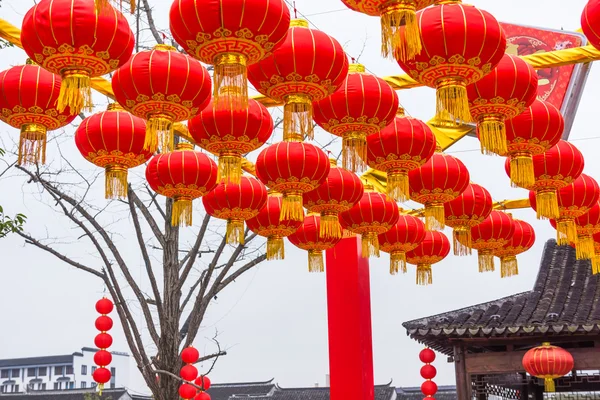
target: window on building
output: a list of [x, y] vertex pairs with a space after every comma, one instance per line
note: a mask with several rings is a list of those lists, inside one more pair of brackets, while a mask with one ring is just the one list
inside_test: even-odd
[[62, 376], [63, 374], [64, 366], [56, 366], [55, 369], [55, 375], [58, 376]]
[[0, 378], [9, 378], [9, 374], [10, 370], [1, 370], [0, 373]]
[[113, 389], [115, 389], [115, 383], [113, 382], [110, 383], [110, 388]]
[[114, 378], [116, 375], [116, 369], [115, 367], [111, 367], [111, 376]]
[[86, 388], [87, 387], [87, 383], [85, 382], [81, 382], [81, 388]]
[[47, 374], [47, 367], [39, 367], [38, 370], [38, 376], [37, 374], [38, 378], [40, 376], [46, 376]]
[[1, 387], [0, 385], [0, 393], [6, 393], [6, 385], [2, 385]]
[[54, 390], [59, 390], [61, 387], [61, 383], [59, 382], [55, 382], [54, 385]]
[[19, 392], [19, 385], [14, 385], [14, 391], [15, 393]]
[[12, 376], [12, 378], [18, 378], [20, 375], [20, 370], [18, 369], [13, 369], [11, 374]]
[[91, 372], [92, 374], [96, 371], [97, 367], [96, 366], [92, 366]]
[[81, 368], [81, 375], [87, 375], [87, 365], [82, 365]]
[[92, 382], [91, 384], [91, 388], [96, 388], [97, 384], [96, 382]]
[[30, 383], [28, 384], [27, 385], [27, 391], [31, 391], [35, 390], [35, 385], [34, 383]]
[[72, 365], [68, 365], [67, 367], [66, 365], [66, 374], [69, 375], [73, 375], [74, 373], [74, 369]]
[[41, 383], [40, 386], [40, 390], [46, 390], [46, 383]]
[[30, 377], [35, 377], [36, 375], [36, 368], [28, 368], [27, 371], [27, 376]]
[[68, 385], [69, 385], [69, 389], [74, 389], [74, 382], [69, 382]]

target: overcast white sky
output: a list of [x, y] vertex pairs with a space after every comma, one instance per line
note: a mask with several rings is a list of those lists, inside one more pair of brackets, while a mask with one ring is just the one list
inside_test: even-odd
[[[308, 274], [306, 266], [306, 254], [287, 244], [287, 261], [264, 263], [223, 292], [213, 304], [196, 343], [197, 348], [213, 351], [208, 338], [218, 329], [221, 343], [230, 350], [228, 356], [221, 359], [210, 376], [215, 383], [274, 379], [283, 387], [323, 385], [328, 368], [325, 274]], [[478, 274], [475, 256], [468, 258], [450, 257], [434, 267], [434, 286], [418, 288], [414, 282], [414, 269], [406, 276], [389, 277], [387, 255], [371, 261], [372, 314], [375, 382], [381, 384], [392, 381], [397, 386], [420, 386], [418, 353], [422, 347], [407, 337], [401, 322], [503, 297], [530, 289], [535, 279], [543, 244], [555, 234], [547, 222], [537, 221], [532, 210], [514, 211], [514, 216], [534, 224], [538, 239], [534, 249], [519, 257], [520, 276], [501, 280], [499, 274]], [[103, 287], [97, 279], [64, 264], [34, 248], [24, 246], [22, 238], [14, 236], [0, 241], [1, 264], [0, 301], [3, 322], [0, 331], [0, 358], [22, 357], [68, 353], [93, 344], [95, 311], [94, 303], [101, 295]], [[336, 37], [351, 56], [357, 57], [366, 45], [360, 61], [371, 71], [381, 76], [401, 73], [397, 64], [379, 58], [379, 20], [346, 10], [340, 0], [296, 0], [297, 8], [320, 29]], [[0, 179], [0, 202], [9, 214], [23, 212], [29, 216], [27, 230], [38, 236], [60, 236], [65, 239], [61, 247], [79, 260], [88, 260], [93, 250], [65, 220], [54, 212], [46, 197], [35, 193], [22, 174], [14, 173]], [[576, 30], [585, 0], [473, 0], [473, 4], [491, 12], [501, 21], [557, 29]], [[571, 136], [586, 158], [585, 173], [600, 178], [598, 118], [600, 71], [592, 69]], [[476, 139], [467, 138], [449, 150], [468, 165], [472, 181], [484, 185], [496, 200], [525, 197], [525, 191], [511, 188], [503, 166], [504, 159], [481, 156]], [[428, 88], [400, 92], [401, 103], [412, 116], [428, 120], [434, 113], [434, 92]], [[73, 144], [71, 127], [49, 147], [49, 160], [58, 158], [57, 141], [63, 154], [77, 167], [90, 172], [94, 171], [81, 157]], [[3, 0], [0, 17], [18, 26], [33, 0]], [[110, 208], [112, 218], [123, 217], [124, 221], [113, 226], [113, 231], [123, 233], [118, 242], [122, 245], [132, 240], [126, 213], [121, 205]], [[0, 69], [24, 63], [26, 54], [18, 49], [2, 50]], [[168, 29], [168, 11], [171, 1], [151, 0], [155, 7], [155, 18], [160, 29]], [[454, 384], [454, 367], [439, 356], [437, 384]], [[125, 252], [135, 275], [141, 278], [143, 272], [140, 256], [133, 242]], [[10, 151], [19, 133], [3, 124], [0, 128], [0, 143]], [[116, 328], [114, 350], [128, 350], [123, 335]], [[103, 183], [97, 182], [93, 194], [102, 202]], [[131, 389], [146, 392], [140, 379], [133, 379]], [[198, 201], [195, 217], [197, 225], [201, 220], [201, 205]], [[132, 175], [134, 181], [143, 177], [143, 166]], [[328, 135], [321, 131], [316, 139], [324, 142]], [[107, 100], [98, 96], [99, 111]]]

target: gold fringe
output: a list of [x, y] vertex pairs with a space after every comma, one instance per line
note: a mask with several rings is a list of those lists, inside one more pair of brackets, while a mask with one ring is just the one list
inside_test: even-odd
[[494, 272], [495, 270], [494, 256], [490, 253], [489, 252], [480, 250], [479, 252], [478, 250], [478, 261], [479, 271], [480, 273], [487, 272]]
[[106, 10], [110, 5], [110, 1], [108, 0], [95, 0], [95, 4], [97, 13], [99, 13], [102, 11], [108, 11]]
[[130, 0], [130, 8], [132, 15], [136, 10], [136, 0]]
[[575, 223], [573, 219], [559, 219], [556, 224], [557, 234], [557, 242], [559, 246], [567, 245], [572, 244], [578, 245], [578, 239], [576, 227]]
[[174, 141], [173, 121], [163, 116], [157, 116], [149, 118], [147, 125], [144, 145], [144, 149], [155, 153], [159, 148], [162, 153], [170, 152], [173, 151]]
[[61, 86], [59, 96], [57, 102], [57, 110], [62, 113], [69, 106], [71, 115], [77, 115], [83, 110], [90, 112], [93, 111], [92, 93], [91, 86], [91, 78], [87, 72], [78, 70], [76, 71], [66, 71], [63, 73]]
[[380, 253], [378, 235], [374, 233], [370, 232], [361, 235], [362, 253], [362, 258], [366, 258], [374, 256], [375, 257], [380, 257]]
[[342, 167], [355, 173], [364, 171], [366, 167], [365, 161], [367, 156], [366, 135], [362, 132], [351, 132], [344, 135], [342, 143]]
[[105, 199], [123, 199], [127, 198], [127, 191], [128, 181], [127, 183], [128, 170], [126, 167], [118, 165], [112, 165], [105, 168]]
[[471, 230], [469, 226], [461, 227], [456, 227], [453, 231], [453, 247], [455, 256], [467, 256], [472, 254], [472, 241]]
[[418, 285], [425, 286], [430, 285], [433, 283], [432, 278], [432, 269], [431, 265], [427, 264], [419, 264], [418, 266], [417, 264], [416, 279], [416, 284]]
[[551, 378], [545, 378], [544, 380], [544, 384], [545, 392], [549, 392], [551, 393], [555, 392], [555, 383], [553, 379]]
[[324, 263], [322, 251], [316, 250], [308, 250], [308, 264], [309, 272], [314, 273], [321, 273], [325, 271], [324, 267]]
[[590, 236], [579, 236], [578, 241], [576, 245], [576, 258], [579, 260], [593, 260], [595, 256], [594, 239]]
[[387, 195], [395, 201], [398, 202], [406, 202], [410, 200], [410, 191], [408, 175], [406, 171], [401, 171], [399, 172], [389, 172], [387, 175]]
[[596, 255], [592, 260], [591, 264], [592, 266], [592, 274], [594, 274], [595, 275], [600, 273], [600, 255]]
[[228, 220], [226, 228], [226, 243], [232, 245], [244, 245], [245, 243], [244, 221], [236, 220]]
[[505, 123], [503, 118], [495, 116], [487, 116], [478, 124], [478, 131], [482, 154], [490, 155], [495, 154], [502, 156], [506, 155], [508, 151]]
[[17, 165], [35, 165], [39, 163], [45, 164], [46, 158], [47, 131], [45, 126], [38, 124], [26, 124], [21, 127], [19, 146]]
[[396, 58], [403, 62], [414, 59], [416, 55], [420, 54], [422, 50], [421, 36], [416, 14], [415, 4], [413, 0], [407, 0], [409, 1], [393, 2], [380, 15], [382, 36], [381, 41], [381, 50], [383, 58]]
[[274, 260], [283, 260], [285, 257], [285, 250], [284, 241], [282, 237], [272, 236], [267, 239], [267, 260], [271, 261]]
[[247, 57], [241, 54], [226, 53], [220, 55], [215, 58], [214, 67], [214, 82], [213, 97], [214, 95], [213, 105], [214, 109], [240, 110], [244, 110], [248, 108], [248, 91], [247, 68]]
[[296, 194], [284, 194], [283, 197], [281, 211], [280, 216], [280, 220], [303, 221], [304, 217], [303, 200], [302, 195]]
[[242, 158], [240, 154], [228, 153], [226, 154], [220, 154], [218, 162], [218, 182], [221, 182], [227, 184], [239, 185], [241, 181], [242, 171]]
[[337, 214], [322, 214], [320, 220], [320, 230], [319, 234], [321, 238], [327, 239], [332, 238], [336, 239], [342, 237], [342, 230]]
[[188, 198], [175, 198], [175, 201], [173, 205], [172, 216], [172, 226], [192, 226], [192, 214], [193, 210], [192, 203], [192, 199]]
[[518, 275], [519, 271], [518, 270], [518, 262], [516, 256], [501, 257], [501, 278], [505, 278]]
[[518, 187], [527, 189], [531, 187], [535, 184], [535, 179], [533, 161], [531, 154], [518, 154], [511, 157], [510, 162], [511, 182]]
[[471, 116], [469, 107], [466, 87], [464, 82], [452, 78], [450, 79], [443, 79], [438, 83], [436, 93], [436, 118], [443, 120], [447, 119], [449, 115], [453, 121], [462, 123], [471, 122]]
[[557, 219], [560, 215], [556, 189], [552, 189], [542, 192], [536, 192], [536, 209], [537, 219]]
[[98, 392], [101, 397], [104, 388], [104, 384], [100, 383], [99, 385], [98, 383]]
[[400, 271], [404, 274], [408, 273], [407, 272], [407, 268], [406, 255], [404, 251], [395, 251], [390, 254], [390, 275], [397, 275]]
[[426, 204], [424, 209], [425, 221], [425, 226], [428, 231], [442, 231], [445, 227], [445, 213], [443, 204]]
[[285, 98], [284, 113], [283, 141], [293, 141], [302, 142], [306, 137], [310, 140], [314, 140], [313, 113], [312, 99], [306, 95], [300, 94], [295, 95], [290, 95]]

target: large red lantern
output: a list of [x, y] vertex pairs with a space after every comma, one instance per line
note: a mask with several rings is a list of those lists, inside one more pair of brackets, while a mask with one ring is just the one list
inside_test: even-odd
[[558, 143], [561, 138], [564, 128], [564, 120], [559, 110], [553, 104], [536, 99], [531, 106], [518, 116], [506, 122], [507, 152], [510, 157], [511, 182], [515, 185], [524, 188], [529, 188], [536, 183], [532, 157], [544, 153]]
[[297, 230], [291, 235], [288, 238], [292, 244], [301, 249], [308, 251], [308, 264], [309, 272], [324, 272], [323, 251], [333, 248], [342, 239], [333, 237], [325, 238], [320, 235], [320, 217], [317, 213], [306, 216], [303, 222]]
[[446, 258], [450, 251], [450, 243], [448, 239], [443, 233], [436, 231], [426, 231], [425, 237], [421, 243], [413, 250], [406, 253], [406, 259], [408, 263], [417, 266], [416, 281], [417, 285], [429, 285], [433, 283], [432, 276], [432, 265], [441, 261]]
[[528, 223], [524, 221], [513, 219], [514, 229], [512, 237], [500, 248], [494, 251], [494, 255], [500, 258], [501, 262], [501, 278], [508, 277], [518, 274], [518, 265], [516, 256], [529, 250], [535, 244], [535, 232], [532, 226]]
[[245, 222], [249, 229], [260, 236], [267, 238], [267, 260], [283, 260], [285, 255], [283, 238], [287, 237], [295, 232], [303, 221], [285, 220], [280, 219], [283, 201], [281, 193], [271, 192], [265, 205], [259, 212], [257, 216]]
[[593, 236], [600, 233], [600, 204], [598, 203], [591, 207], [587, 213], [577, 218], [575, 221], [577, 231], [578, 239], [576, 246], [576, 255], [577, 259], [584, 259], [593, 260], [595, 253]]
[[409, 176], [410, 198], [415, 201], [425, 205], [425, 222], [427, 230], [442, 230], [445, 226], [445, 218], [444, 203], [452, 201], [465, 191], [469, 184], [470, 177], [469, 172], [465, 165], [457, 158], [440, 152], [436, 152], [429, 161], [419, 168], [410, 171]]
[[259, 148], [269, 139], [273, 130], [273, 121], [267, 109], [261, 103], [249, 98], [247, 108], [243, 110], [216, 109], [210, 105], [188, 122], [188, 129], [195, 142], [204, 149], [219, 156], [219, 180], [228, 183], [239, 184], [242, 171], [242, 156]]
[[287, 34], [290, 23], [290, 13], [284, 0], [249, 0], [239, 1], [203, 0], [175, 0], [170, 9], [170, 30], [175, 40], [184, 48], [187, 53], [204, 63], [214, 65], [214, 106], [218, 108], [239, 109], [246, 108], [248, 99], [247, 85], [247, 67], [270, 55], [278, 47], [282, 44]]
[[536, 99], [538, 86], [538, 77], [536, 72], [530, 64], [516, 56], [505, 54], [496, 68], [482, 79], [467, 87], [471, 115], [477, 123], [477, 132], [481, 145], [482, 153], [491, 154], [506, 155], [507, 149], [505, 121], [515, 117], [523, 112]]
[[76, 115], [71, 115], [71, 109], [66, 109], [61, 112], [57, 110], [55, 105], [59, 96], [61, 85], [61, 78], [33, 64], [13, 67], [0, 73], [0, 120], [21, 131], [19, 143], [18, 164], [26, 164], [45, 163], [46, 153], [47, 131], [55, 130], [67, 125], [75, 119]]
[[344, 81], [348, 72], [348, 61], [343, 49], [337, 40], [321, 31], [313, 29], [309, 29], [307, 20], [293, 20], [284, 43], [269, 56], [259, 62], [248, 67], [248, 79], [259, 92], [277, 101], [285, 103], [284, 110], [284, 125], [283, 132], [284, 140], [297, 140], [302, 141], [306, 137], [313, 139], [313, 101], [321, 100], [333, 93]]
[[387, 173], [387, 195], [396, 201], [403, 202], [408, 201], [410, 192], [408, 176], [409, 171], [415, 170], [424, 164], [433, 156], [436, 146], [435, 136], [427, 124], [419, 120], [404, 115], [404, 110], [400, 108], [393, 122], [379, 132], [367, 137], [367, 163], [372, 168]]
[[148, 164], [146, 170], [146, 178], [151, 188], [157, 193], [174, 199], [172, 214], [172, 226], [180, 225], [191, 226], [192, 222], [192, 201], [206, 194], [215, 188], [217, 181], [217, 166], [206, 154], [193, 150], [193, 145], [186, 143], [179, 143], [175, 152], [161, 154], [153, 157]]
[[[529, 189], [535, 192], [537, 208], [537, 218], [555, 219], [559, 217], [559, 210], [557, 196], [558, 190], [571, 184], [580, 176], [584, 168], [584, 158], [581, 152], [572, 144], [561, 139], [557, 144], [543, 154], [533, 156], [533, 162], [535, 182]], [[511, 175], [510, 164], [510, 160], [507, 159], [505, 165], [506, 171], [509, 176]]]
[[495, 271], [494, 260], [494, 255], [495, 251], [500, 249], [510, 241], [514, 233], [515, 228], [511, 214], [493, 210], [490, 214], [482, 223], [471, 228], [471, 234], [472, 240], [471, 247], [477, 251], [478, 255], [478, 260], [479, 272]]
[[330, 164], [326, 154], [317, 147], [307, 143], [295, 142], [281, 142], [272, 145], [263, 150], [259, 155], [256, 162], [256, 175], [268, 188], [284, 194], [281, 212], [281, 220], [289, 219], [297, 221], [304, 221], [303, 194], [318, 188], [327, 178], [330, 168]]
[[591, 45], [600, 50], [600, 0], [589, 0], [583, 11], [581, 18], [581, 27], [583, 32]]
[[21, 41], [25, 50], [31, 59], [50, 72], [61, 75], [62, 81], [57, 107], [61, 113], [69, 106], [71, 112], [76, 115], [84, 108], [91, 110], [93, 106], [91, 90], [91, 78], [105, 75], [125, 64], [132, 54], [134, 46], [134, 36], [125, 17], [118, 11], [111, 7], [97, 14], [94, 0], [54, 0], [52, 1], [40, 1], [30, 9], [23, 19], [21, 34]]
[[173, 123], [190, 119], [207, 106], [210, 100], [211, 88], [210, 75], [200, 62], [186, 55], [177, 52], [175, 48], [171, 46], [159, 44], [152, 50], [148, 50], [137, 53], [122, 67], [116, 71], [112, 78], [112, 87], [117, 101], [128, 111], [137, 116], [148, 120], [145, 148], [154, 152], [160, 142], [162, 152], [172, 151], [173, 145]]
[[435, 1], [429, 0], [341, 0], [350, 9], [372, 16], [376, 16], [380, 17], [381, 25], [381, 48], [383, 57], [397, 57], [401, 60], [411, 59], [422, 51], [421, 36], [417, 19], [416, 11], [431, 5]]
[[245, 234], [244, 225], [244, 221], [255, 217], [266, 204], [268, 195], [265, 186], [255, 178], [251, 177], [242, 176], [239, 184], [226, 183], [222, 183], [202, 198], [205, 209], [207, 213], [214, 217], [227, 220], [226, 237], [226, 242], [233, 245], [244, 244], [244, 238]]
[[363, 170], [367, 159], [366, 139], [368, 135], [375, 134], [390, 124], [393, 120], [398, 107], [398, 97], [395, 91], [389, 84], [379, 77], [366, 73], [363, 64], [352, 64], [345, 82], [331, 95], [313, 104], [315, 122], [328, 132], [342, 138], [342, 167], [355, 172]]
[[378, 236], [380, 250], [390, 254], [390, 274], [395, 275], [401, 270], [403, 274], [407, 272], [406, 253], [413, 250], [424, 240], [426, 232], [424, 223], [419, 218], [409, 215], [401, 214], [396, 224], [390, 230]]
[[453, 228], [453, 244], [454, 254], [458, 256], [470, 255], [472, 243], [471, 229], [477, 225], [481, 224], [490, 214], [493, 210], [493, 201], [489, 192], [483, 187], [472, 182], [462, 194], [450, 202], [444, 203], [445, 220], [446, 225]]
[[360, 178], [353, 173], [342, 168], [338, 168], [336, 160], [332, 159], [330, 162], [330, 171], [326, 180], [316, 189], [303, 195], [303, 201], [304, 205], [309, 212], [320, 213], [320, 236], [324, 238], [342, 238], [342, 230], [338, 218], [339, 213], [349, 210], [362, 198], [364, 190]]
[[436, 116], [440, 119], [451, 119], [463, 122], [471, 121], [466, 86], [476, 82], [492, 71], [502, 59], [506, 46], [506, 37], [498, 21], [490, 14], [473, 6], [462, 4], [460, 0], [454, 0], [423, 9], [417, 13], [421, 34], [423, 50], [411, 60], [397, 59], [400, 66], [414, 79], [428, 86], [436, 88], [437, 106]]
[[559, 378], [571, 372], [574, 367], [574, 360], [571, 354], [567, 351], [559, 347], [554, 346], [547, 342], [539, 346], [531, 349], [525, 353], [522, 362], [524, 368], [530, 375], [539, 378], [544, 379], [545, 389], [546, 392], [554, 392], [555, 388], [554, 379]]
[[399, 210], [397, 204], [384, 194], [375, 192], [371, 185], [365, 185], [364, 189], [364, 193], [360, 201], [350, 209], [339, 214], [340, 222], [343, 228], [353, 233], [361, 235], [362, 245], [362, 256], [366, 258], [372, 256], [379, 257], [379, 243], [378, 236], [386, 232], [390, 229], [398, 222], [399, 216]]
[[148, 151], [143, 149], [144, 145], [146, 126], [145, 121], [126, 112], [117, 104], [109, 104], [107, 111], [94, 114], [83, 121], [75, 133], [75, 142], [81, 154], [89, 161], [99, 167], [105, 169], [105, 196], [110, 199], [127, 197], [127, 180], [128, 170], [144, 164], [153, 155]]

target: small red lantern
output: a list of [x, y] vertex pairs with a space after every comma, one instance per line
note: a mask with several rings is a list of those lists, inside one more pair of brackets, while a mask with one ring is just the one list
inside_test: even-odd
[[465, 191], [469, 184], [470, 177], [469, 172], [465, 165], [457, 158], [437, 151], [426, 164], [409, 172], [409, 176], [410, 196], [412, 200], [425, 205], [425, 225], [428, 230], [442, 230], [445, 226], [445, 218], [444, 203], [451, 201], [459, 196]]
[[125, 64], [132, 54], [134, 47], [134, 36], [125, 17], [118, 11], [111, 7], [105, 12], [97, 13], [94, 0], [55, 0], [51, 1], [40, 1], [29, 10], [23, 20], [21, 35], [23, 47], [31, 59], [45, 69], [62, 77], [61, 89], [57, 104], [58, 111], [63, 112], [68, 106], [73, 115], [79, 114], [82, 109], [92, 110], [91, 78], [105, 75]]
[[362, 198], [364, 190], [360, 178], [353, 173], [342, 168], [337, 168], [337, 163], [335, 159], [330, 159], [330, 171], [326, 180], [316, 189], [303, 195], [303, 201], [304, 205], [309, 212], [320, 213], [320, 236], [324, 238], [342, 238], [342, 231], [338, 217], [339, 213], [349, 210]]
[[110, 348], [113, 342], [113, 339], [111, 335], [105, 332], [104, 332], [97, 334], [94, 339], [94, 343], [97, 348], [101, 349], [105, 349]]
[[195, 380], [195, 384], [201, 387], [203, 389], [201, 390], [206, 390], [210, 389], [211, 385], [211, 381], [207, 376], [203, 375], [202, 375]]
[[413, 250], [424, 240], [426, 231], [424, 223], [418, 218], [410, 215], [400, 214], [398, 221], [392, 228], [378, 237], [380, 250], [390, 254], [390, 274], [395, 275], [400, 271], [407, 273], [406, 257], [406, 253]]
[[170, 9], [170, 29], [174, 38], [184, 49], [189, 54], [204, 63], [214, 65], [214, 106], [218, 108], [243, 109], [247, 107], [248, 96], [247, 87], [247, 66], [255, 63], [268, 56], [284, 42], [290, 23], [290, 13], [284, 0], [253, 0], [239, 1], [203, 0], [175, 0]]
[[334, 93], [322, 100], [314, 103], [314, 119], [316, 123], [329, 133], [342, 138], [342, 167], [355, 172], [364, 170], [367, 159], [367, 136], [379, 132], [393, 121], [398, 107], [398, 97], [395, 91], [389, 84], [379, 77], [365, 73], [365, 67], [360, 64], [351, 64], [345, 82]]
[[430, 380], [426, 380], [421, 386], [421, 390], [424, 395], [428, 398], [430, 398], [434, 396], [437, 392], [438, 388], [436, 383]]
[[106, 332], [112, 329], [113, 325], [113, 320], [109, 317], [105, 315], [102, 315], [96, 319], [95, 324], [96, 329], [97, 329], [102, 332]]
[[103, 298], [97, 302], [95, 308], [102, 315], [96, 319], [95, 325], [98, 330], [101, 331], [94, 339], [94, 345], [100, 349], [94, 355], [94, 361], [100, 368], [96, 369], [92, 375], [93, 378], [98, 385], [100, 396], [102, 393], [103, 387], [111, 378], [111, 373], [106, 367], [112, 362], [112, 355], [106, 350], [112, 345], [113, 339], [111, 335], [106, 332], [113, 328], [113, 320], [106, 315], [113, 311], [114, 305], [108, 298]]
[[491, 272], [495, 270], [494, 261], [494, 252], [502, 247], [511, 240], [514, 233], [514, 223], [511, 215], [503, 212], [494, 210], [490, 214], [483, 222], [471, 228], [472, 244], [472, 248], [477, 250], [478, 258], [479, 272]]
[[146, 127], [145, 121], [126, 112], [117, 104], [110, 104], [106, 112], [100, 112], [85, 119], [75, 133], [75, 142], [81, 154], [89, 161], [97, 166], [105, 169], [105, 196], [110, 199], [127, 197], [127, 182], [128, 169], [142, 165], [151, 158], [152, 154], [144, 148], [145, 133]]
[[109, 352], [105, 350], [98, 350], [94, 355], [94, 363], [100, 366], [105, 366], [109, 365], [112, 361], [112, 354]]
[[422, 393], [426, 396], [426, 399], [432, 399], [437, 392], [437, 385], [431, 380], [437, 375], [437, 371], [435, 367], [431, 364], [435, 359], [435, 354], [430, 348], [425, 348], [420, 352], [419, 356], [420, 360], [426, 364], [421, 368], [420, 373], [422, 378], [426, 380], [422, 385], [421, 388]]
[[422, 121], [404, 115], [404, 110], [400, 108], [393, 122], [379, 132], [367, 137], [367, 163], [372, 168], [387, 173], [387, 193], [390, 198], [400, 202], [405, 202], [410, 199], [409, 192], [410, 192], [408, 175], [409, 171], [415, 170], [423, 165], [433, 156], [436, 146], [436, 139], [430, 127]]
[[530, 64], [516, 56], [505, 54], [496, 68], [482, 79], [467, 87], [471, 115], [477, 123], [477, 132], [481, 145], [482, 153], [504, 155], [508, 151], [507, 147], [505, 121], [515, 117], [523, 112], [536, 99], [538, 86], [538, 77], [536, 72]]
[[424, 366], [420, 369], [420, 373], [423, 378], [429, 380], [434, 379], [437, 374], [437, 370], [433, 365], [428, 364]]
[[194, 381], [198, 376], [198, 369], [194, 366], [190, 364], [183, 366], [180, 371], [180, 375], [184, 380], [189, 381]]
[[446, 258], [450, 251], [450, 243], [446, 236], [442, 233], [437, 231], [426, 231], [425, 237], [421, 243], [413, 250], [406, 253], [407, 262], [417, 266], [416, 281], [417, 285], [429, 285], [433, 283], [432, 276], [432, 265], [441, 261]]
[[175, 226], [183, 224], [190, 227], [192, 223], [192, 200], [206, 194], [215, 188], [217, 179], [217, 165], [204, 153], [193, 151], [193, 145], [186, 143], [179, 143], [175, 152], [161, 154], [153, 157], [148, 164], [146, 170], [146, 178], [151, 188], [157, 193], [174, 199], [171, 224]]
[[223, 183], [219, 185], [212, 191], [205, 195], [202, 199], [206, 212], [214, 217], [227, 220], [226, 237], [226, 242], [233, 245], [244, 244], [245, 231], [244, 226], [244, 221], [255, 217], [266, 203], [268, 196], [266, 187], [259, 181], [252, 177], [241, 176], [240, 184], [227, 184]]
[[289, 31], [285, 40], [282, 45], [273, 51], [271, 55], [252, 65], [248, 66], [248, 79], [260, 93], [273, 99], [284, 103], [284, 121], [283, 134], [284, 140], [293, 140], [302, 141], [306, 137], [313, 139], [313, 101], [319, 101], [332, 94], [344, 81], [348, 72], [348, 62], [347, 57], [342, 47], [336, 39], [316, 29], [309, 29], [307, 21], [297, 19], [291, 21]]
[[600, 204], [598, 203], [591, 207], [587, 213], [577, 218], [575, 221], [577, 231], [578, 239], [576, 246], [576, 255], [577, 259], [584, 259], [593, 260], [595, 253], [593, 236], [600, 233]]
[[553, 346], [549, 343], [545, 341], [542, 345], [529, 350], [524, 356], [522, 362], [524, 369], [532, 376], [544, 379], [545, 387], [545, 392], [554, 392], [555, 388], [554, 379], [561, 377], [571, 372], [574, 367], [574, 361], [572, 355], [567, 351], [557, 346]]
[[431, 364], [436, 359], [436, 355], [434, 351], [430, 348], [426, 347], [419, 353], [419, 357], [420, 361], [426, 364]]
[[266, 205], [260, 211], [256, 217], [246, 221], [248, 228], [259, 235], [267, 238], [267, 260], [283, 260], [285, 256], [283, 238], [293, 234], [302, 225], [302, 221], [289, 220], [284, 220], [280, 219], [283, 201], [281, 193], [270, 192]]
[[581, 18], [581, 27], [583, 32], [591, 45], [600, 50], [600, 0], [589, 0], [583, 11]]
[[[95, 370], [92, 375], [95, 382], [99, 384], [99, 386], [103, 385], [109, 382], [111, 378], [111, 372], [107, 368], [101, 367]], [[100, 395], [102, 391], [102, 388], [100, 387]]]
[[312, 214], [305, 217], [304, 221], [292, 236], [291, 234], [288, 238], [292, 244], [301, 249], [308, 251], [308, 262], [309, 272], [324, 272], [324, 262], [322, 252], [335, 246], [342, 238], [325, 238], [320, 235], [320, 216], [316, 214]]
[[258, 149], [269, 139], [273, 130], [273, 120], [265, 106], [252, 99], [248, 99], [248, 107], [243, 110], [216, 109], [209, 105], [195, 117], [189, 120], [188, 129], [195, 142], [204, 149], [219, 156], [219, 182], [239, 184], [242, 171], [242, 155]]
[[211, 400], [211, 396], [207, 393], [202, 391], [195, 396], [194, 400]]
[[281, 142], [272, 145], [263, 150], [259, 155], [256, 162], [256, 175], [269, 188], [283, 194], [283, 201], [281, 211], [281, 220], [288, 220], [303, 221], [304, 217], [303, 202], [302, 195], [316, 189], [326, 180], [330, 170], [330, 163], [325, 153], [317, 147], [310, 144], [299, 142]]
[[55, 130], [67, 125], [75, 119], [76, 115], [71, 115], [71, 110], [67, 109], [60, 112], [54, 107], [60, 94], [61, 78], [37, 66], [28, 64], [23, 66], [16, 66], [0, 73], [0, 120], [21, 131], [19, 143], [18, 164], [28, 164], [45, 163], [46, 153], [47, 131]]
[[447, 226], [453, 228], [453, 241], [454, 255], [459, 256], [471, 255], [472, 243], [471, 229], [475, 226], [481, 224], [490, 214], [493, 210], [493, 202], [490, 193], [483, 187], [472, 182], [463, 193], [455, 199], [444, 204], [445, 217]]
[[189, 384], [185, 383], [180, 386], [179, 391], [179, 395], [184, 399], [193, 399], [196, 395], [197, 391], [195, 387]]
[[532, 226], [528, 223], [524, 221], [513, 219], [514, 229], [511, 239], [500, 248], [494, 251], [494, 255], [500, 258], [501, 262], [501, 277], [503, 278], [518, 275], [518, 265], [516, 256], [529, 250], [535, 244], [535, 232]]
[[148, 120], [146, 138], [144, 145], [145, 149], [155, 152], [160, 141], [161, 152], [170, 152], [173, 148], [173, 123], [188, 120], [205, 108], [210, 101], [211, 87], [210, 75], [200, 62], [186, 55], [177, 52], [175, 48], [167, 45], [160, 44], [155, 46], [153, 50], [148, 50], [137, 53], [122, 67], [116, 71], [112, 78], [112, 88], [116, 99], [126, 110], [139, 117]]
[[104, 297], [97, 302], [95, 306], [97, 312], [104, 315], [109, 314], [113, 311], [114, 307], [114, 306], [113, 302], [109, 299], [105, 297]]
[[182, 361], [187, 364], [193, 364], [197, 362], [198, 362], [199, 356], [200, 358], [199, 351], [195, 348], [191, 346], [182, 350], [181, 357]]

